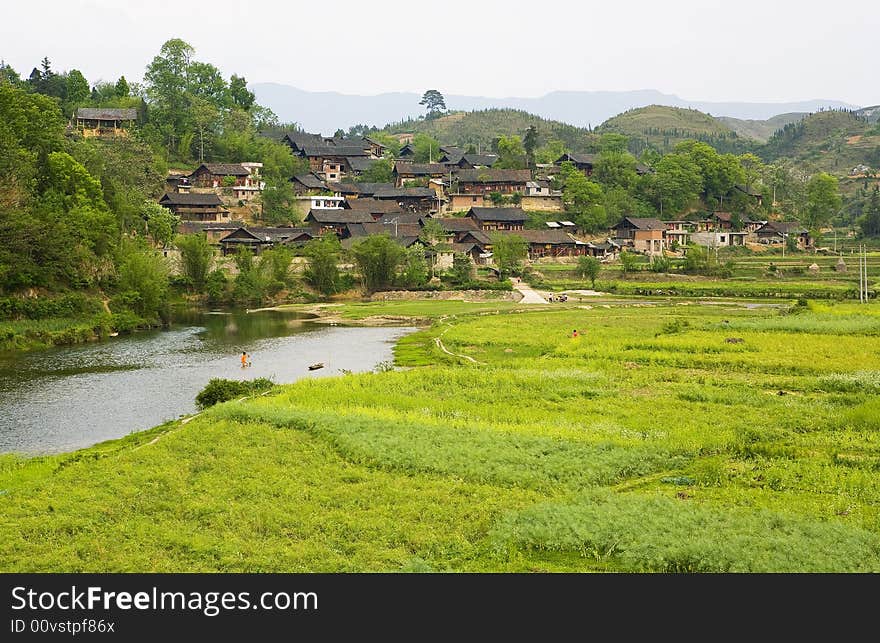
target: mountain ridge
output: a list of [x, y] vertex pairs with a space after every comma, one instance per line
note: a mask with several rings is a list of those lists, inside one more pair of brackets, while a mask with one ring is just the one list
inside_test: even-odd
[[[444, 96], [448, 109], [466, 111], [496, 108], [509, 108], [523, 110], [545, 118], [580, 127], [596, 127], [610, 118], [629, 110], [654, 104], [693, 109], [715, 116], [724, 116], [744, 120], [766, 120], [781, 114], [796, 112], [811, 112], [832, 108], [859, 109], [859, 106], [832, 99], [814, 99], [784, 102], [722, 102], [685, 100], [675, 95], [649, 89], [624, 91], [554, 91], [539, 97], [516, 97], [498, 98], [450, 94]], [[259, 103], [272, 109], [282, 121], [298, 123], [303, 129], [328, 135], [337, 130], [361, 124], [379, 127], [423, 114], [425, 110], [418, 104], [421, 96], [414, 92], [389, 92], [368, 96], [329, 91], [311, 92], [280, 83], [252, 83], [249, 87], [256, 95]]]

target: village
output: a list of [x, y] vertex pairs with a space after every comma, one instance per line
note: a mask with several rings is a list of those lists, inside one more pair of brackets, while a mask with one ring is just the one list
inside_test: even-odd
[[[429, 219], [437, 222], [446, 234], [441, 251], [430, 253], [437, 268], [451, 267], [454, 252], [466, 254], [476, 265], [493, 266], [491, 232], [518, 236], [527, 242], [529, 260], [558, 259], [588, 255], [610, 262], [624, 249], [651, 257], [678, 256], [691, 242], [711, 249], [749, 244], [784, 245], [790, 237], [802, 251], [814, 246], [809, 231], [796, 223], [749, 219], [719, 210], [700, 220], [669, 220], [627, 216], [601, 236], [585, 237], [573, 222], [566, 220], [562, 191], [553, 189], [554, 179], [566, 162], [589, 178], [593, 171], [594, 155], [566, 153], [552, 165], [544, 164], [534, 171], [493, 168], [498, 155], [473, 153], [451, 146], [439, 146], [436, 162], [413, 163], [412, 135], [401, 135], [401, 150], [393, 162], [393, 183], [361, 183], [359, 177], [374, 162], [387, 157], [387, 147], [372, 138], [347, 139], [304, 133], [288, 133], [282, 138], [292, 154], [308, 161], [310, 172], [290, 177], [303, 225], [296, 227], [265, 227], [259, 223], [259, 206], [265, 185], [261, 178], [261, 162], [203, 163], [190, 174], [170, 174], [159, 203], [180, 217], [182, 233], [202, 232], [225, 256], [243, 247], [257, 252], [276, 245], [300, 245], [331, 231], [347, 246], [363, 237], [385, 233], [406, 248], [420, 242], [420, 230]], [[77, 113], [77, 123], [84, 136], [120, 135], [126, 121], [135, 121], [134, 110], [83, 108]], [[544, 230], [525, 227], [531, 212], [559, 212], [560, 220], [544, 222]], [[759, 201], [763, 195], [738, 184], [736, 189]], [[652, 171], [640, 165], [639, 174]]]

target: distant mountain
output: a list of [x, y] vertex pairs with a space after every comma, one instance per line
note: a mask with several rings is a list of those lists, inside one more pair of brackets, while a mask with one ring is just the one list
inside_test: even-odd
[[742, 137], [750, 138], [759, 142], [764, 143], [778, 130], [791, 123], [795, 123], [807, 116], [807, 113], [797, 112], [792, 113], [781, 114], [766, 120], [752, 120], [740, 119], [724, 116], [718, 117], [718, 120], [725, 124]]
[[[817, 111], [821, 108], [839, 108], [856, 109], [860, 107], [839, 101], [819, 99], [784, 103], [757, 103], [690, 101], [654, 90], [620, 92], [553, 92], [537, 98], [496, 98], [454, 95], [444, 95], [448, 109], [466, 111], [499, 108], [522, 110], [550, 119], [581, 127], [593, 127], [622, 112], [654, 104], [695, 109], [716, 116], [726, 116], [742, 119], [764, 120], [783, 113]], [[296, 122], [307, 131], [329, 134], [359, 124], [381, 126], [424, 114], [424, 109], [418, 104], [421, 96], [415, 93], [387, 93], [370, 96], [349, 95], [336, 92], [310, 92], [286, 85], [274, 83], [257, 83], [250, 86], [259, 103], [272, 109], [282, 121]]]

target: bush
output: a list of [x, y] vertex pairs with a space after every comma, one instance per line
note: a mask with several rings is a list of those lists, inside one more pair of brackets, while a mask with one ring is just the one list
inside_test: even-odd
[[242, 381], [217, 378], [212, 378], [196, 397], [196, 403], [199, 409], [206, 409], [216, 404], [234, 399], [238, 397], [250, 395], [271, 389], [275, 385], [273, 381], [267, 378], [260, 378], [250, 381]]

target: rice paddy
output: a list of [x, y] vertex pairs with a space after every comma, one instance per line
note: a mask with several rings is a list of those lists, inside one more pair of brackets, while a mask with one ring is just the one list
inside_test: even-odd
[[340, 316], [408, 315], [435, 320], [429, 327], [398, 342], [395, 370], [302, 381], [252, 398], [217, 405], [184, 424], [179, 421], [72, 454], [27, 460], [0, 456], [0, 568], [4, 571], [172, 571], [270, 572], [427, 571], [858, 572], [880, 569], [880, 305], [830, 303], [749, 309], [735, 304], [704, 306], [680, 302], [651, 305], [549, 305], [527, 309], [506, 303], [380, 302], [339, 307]]

